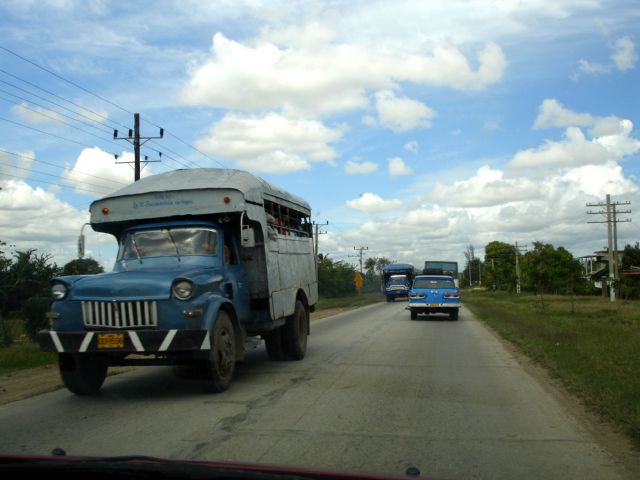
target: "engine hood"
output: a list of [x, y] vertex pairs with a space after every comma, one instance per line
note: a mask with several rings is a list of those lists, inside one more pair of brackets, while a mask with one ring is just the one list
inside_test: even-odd
[[[65, 283], [71, 283], [70, 300], [103, 300], [107, 301], [120, 300], [159, 300], [168, 299], [171, 294], [171, 285], [176, 278], [187, 278], [197, 283], [215, 281], [215, 277], [219, 275], [218, 269], [211, 268], [199, 269], [160, 271], [137, 271], [115, 272], [89, 276], [75, 277], [74, 281]], [[65, 282], [65, 276], [58, 279]]]

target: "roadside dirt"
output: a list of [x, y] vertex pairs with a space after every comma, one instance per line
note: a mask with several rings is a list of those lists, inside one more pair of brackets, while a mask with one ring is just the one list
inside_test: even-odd
[[[0, 375], [0, 405], [2, 405], [57, 390], [63, 387], [58, 370], [57, 364], [53, 364], [40, 367], [20, 370], [5, 374]], [[311, 321], [334, 315], [351, 309], [349, 308], [331, 308], [311, 313]], [[136, 367], [110, 367], [108, 375], [115, 375], [131, 370]]]

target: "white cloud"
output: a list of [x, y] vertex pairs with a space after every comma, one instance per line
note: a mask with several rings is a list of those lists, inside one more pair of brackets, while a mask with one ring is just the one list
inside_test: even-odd
[[[3, 175], [12, 178], [12, 176], [19, 177], [26, 177], [30, 173], [31, 167], [35, 159], [35, 153], [30, 151], [26, 152], [16, 152], [17, 155], [10, 154], [5, 151], [0, 151], [0, 175]], [[1, 146], [0, 150], [4, 150]]]
[[390, 176], [400, 176], [409, 175], [413, 173], [413, 169], [406, 165], [403, 159], [399, 157], [393, 157], [388, 160], [388, 171]]
[[423, 103], [406, 98], [397, 97], [393, 91], [387, 90], [375, 93], [376, 103], [376, 108], [378, 116], [377, 123], [396, 132], [404, 132], [418, 127], [429, 128], [432, 126], [430, 119], [434, 117], [437, 113]]
[[401, 201], [397, 199], [386, 200], [374, 193], [366, 192], [356, 199], [350, 200], [345, 203], [350, 208], [368, 213], [382, 213], [397, 209], [402, 205]]
[[378, 49], [376, 44], [370, 46], [346, 43], [335, 40], [334, 32], [316, 22], [301, 27], [282, 30], [265, 30], [261, 36], [253, 41], [243, 43], [229, 39], [221, 33], [214, 34], [210, 58], [194, 66], [190, 72], [190, 79], [180, 95], [186, 104], [235, 109], [271, 110], [325, 114], [364, 108], [368, 106], [367, 91], [385, 89], [395, 86], [399, 82], [410, 82], [422, 85], [447, 86], [462, 90], [481, 90], [501, 80], [507, 62], [500, 47], [493, 43], [487, 43], [477, 56], [478, 67], [474, 71], [461, 51], [452, 45], [438, 45], [428, 54], [386, 53]]
[[345, 163], [344, 171], [348, 174], [364, 174], [372, 172], [377, 170], [378, 166], [376, 163], [367, 161], [363, 162], [357, 162], [349, 160]]
[[631, 38], [627, 36], [615, 40], [614, 51], [611, 57], [619, 71], [625, 71], [634, 68], [636, 62], [638, 57], [635, 51], [635, 46]]
[[337, 153], [328, 145], [340, 139], [343, 133], [342, 128], [330, 129], [318, 121], [295, 118], [288, 118], [280, 114], [272, 113], [261, 116], [228, 113], [218, 122], [211, 126], [207, 136], [196, 141], [196, 147], [207, 153], [234, 160], [240, 167], [261, 172], [281, 173], [309, 169], [311, 162], [326, 162], [333, 165]]
[[609, 65], [605, 65], [603, 64], [590, 62], [584, 59], [580, 59], [578, 63], [579, 63], [579, 67], [582, 72], [589, 74], [602, 74], [609, 73], [613, 68]]
[[534, 128], [537, 129], [553, 127], [583, 126], [589, 126], [594, 124], [594, 118], [592, 115], [584, 113], [576, 113], [566, 108], [554, 99], [545, 99], [539, 107], [538, 115], [534, 123]]
[[616, 69], [623, 72], [634, 68], [638, 57], [635, 50], [635, 46], [633, 41], [628, 35], [617, 39], [611, 46], [612, 52], [610, 57], [612, 63], [606, 64], [591, 62], [582, 58], [579, 62], [579, 67], [582, 72], [589, 74], [604, 74], [609, 73]]
[[25, 102], [12, 106], [11, 109], [19, 118], [33, 124], [50, 123], [62, 122], [63, 120], [61, 115], [54, 111], [37, 106], [30, 106]]
[[[77, 257], [76, 242], [83, 224], [88, 221], [88, 207], [80, 211], [60, 199], [51, 192], [38, 187], [32, 187], [24, 181], [1, 181], [0, 200], [0, 229], [3, 233], [1, 240], [16, 246], [16, 250], [36, 249], [38, 254], [53, 254], [53, 260], [60, 266]], [[111, 263], [105, 265], [103, 254], [115, 244], [113, 237], [103, 234], [96, 234], [89, 228], [84, 228], [87, 244], [87, 254], [102, 263], [106, 270], [110, 269]]]
[[491, 169], [488, 165], [477, 169], [476, 175], [466, 180], [457, 181], [450, 185], [436, 184], [432, 192], [431, 197], [434, 201], [454, 207], [482, 207], [505, 204], [510, 202], [536, 199], [539, 195], [539, 184], [525, 177], [505, 179], [503, 171]]
[[419, 148], [419, 145], [417, 141], [409, 141], [411, 142], [407, 142], [403, 147], [404, 149], [413, 153], [417, 153]]
[[[63, 180], [73, 184], [78, 192], [86, 194], [92, 193], [98, 197], [117, 190], [134, 181], [134, 173], [130, 164], [117, 163], [113, 155], [102, 150], [97, 147], [83, 149], [73, 166], [65, 169], [61, 176]], [[118, 162], [134, 162], [132, 153], [126, 152], [119, 156]], [[141, 173], [142, 178], [152, 173], [148, 166]]]
[[561, 141], [546, 141], [543, 146], [518, 152], [509, 163], [509, 167], [520, 168], [531, 168], [550, 167], [554, 168], [571, 167], [592, 164], [603, 164], [613, 159], [614, 155], [606, 148], [598, 143], [587, 140], [581, 130], [576, 127], [568, 127], [565, 133], [565, 139]]

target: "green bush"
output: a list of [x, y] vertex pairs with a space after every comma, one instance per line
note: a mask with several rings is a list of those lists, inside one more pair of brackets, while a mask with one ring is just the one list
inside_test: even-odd
[[47, 297], [32, 297], [27, 299], [24, 303], [22, 310], [24, 317], [24, 328], [27, 335], [31, 341], [36, 341], [36, 335], [39, 330], [46, 329], [48, 326], [48, 322], [46, 318], [46, 314], [50, 309], [51, 299]]

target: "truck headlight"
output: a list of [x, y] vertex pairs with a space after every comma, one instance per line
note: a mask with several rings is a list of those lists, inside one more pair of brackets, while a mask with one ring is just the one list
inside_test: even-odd
[[181, 300], [185, 300], [189, 299], [192, 295], [194, 290], [194, 286], [192, 282], [188, 280], [181, 279], [174, 282], [172, 289], [173, 293], [175, 297]]
[[51, 287], [51, 294], [54, 300], [60, 300], [64, 299], [67, 293], [67, 287], [62, 283], [54, 283]]

